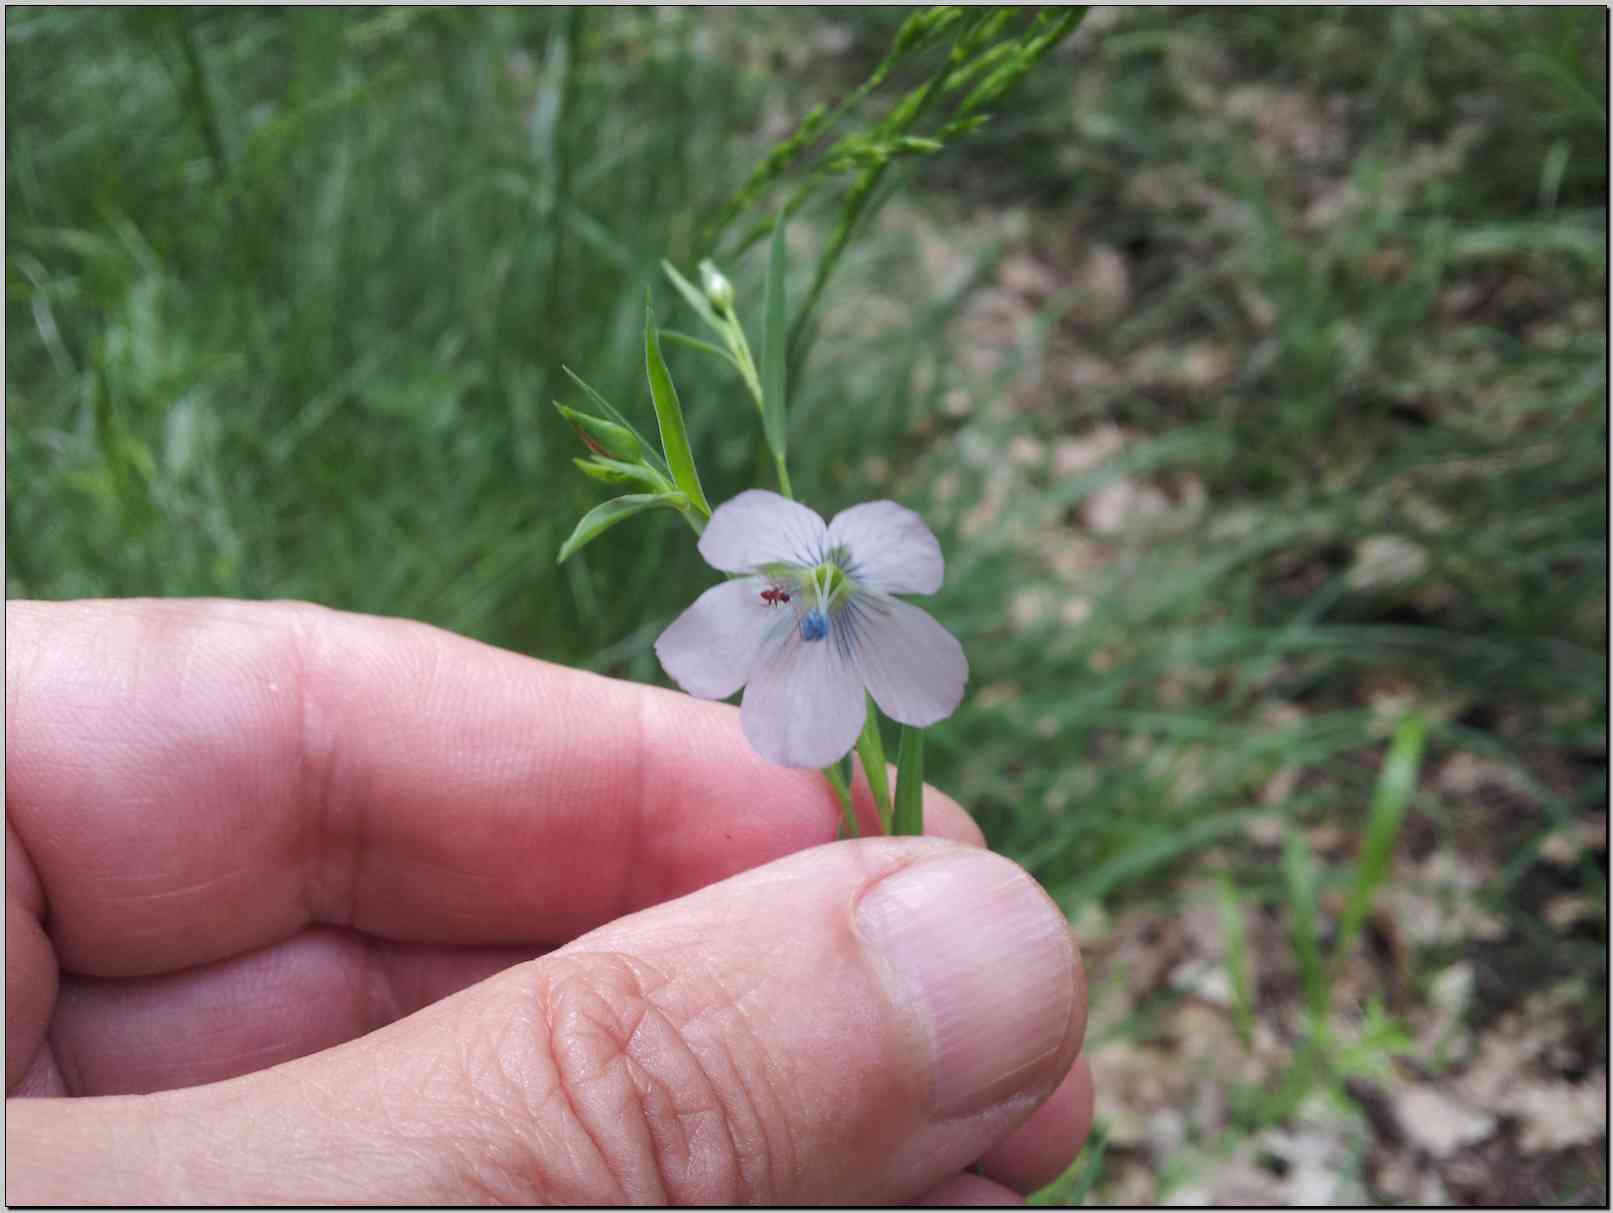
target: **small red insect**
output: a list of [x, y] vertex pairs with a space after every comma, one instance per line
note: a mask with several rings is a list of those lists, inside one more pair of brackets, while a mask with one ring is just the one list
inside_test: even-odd
[[761, 596], [764, 602], [770, 606], [783, 604], [790, 602], [790, 595], [787, 591], [775, 587], [771, 587], [761, 591]]

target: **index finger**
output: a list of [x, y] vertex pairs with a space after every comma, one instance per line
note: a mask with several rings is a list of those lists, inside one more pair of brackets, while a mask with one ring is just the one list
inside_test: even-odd
[[[748, 749], [732, 708], [520, 657], [423, 625], [301, 605], [169, 600], [7, 605], [7, 814], [44, 888], [52, 939], [65, 968], [106, 977], [166, 971], [262, 947], [314, 923], [346, 925], [387, 938], [472, 944], [559, 943], [612, 918], [833, 837], [840, 812], [821, 775], [771, 766]], [[926, 803], [929, 832], [979, 843], [979, 831], [958, 806], [931, 792]]]

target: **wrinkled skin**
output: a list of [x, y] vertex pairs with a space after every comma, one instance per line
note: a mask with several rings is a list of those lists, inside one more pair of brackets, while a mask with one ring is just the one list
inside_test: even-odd
[[[839, 810], [818, 775], [768, 767], [745, 746], [734, 709], [534, 662], [420, 625], [293, 605], [166, 601], [7, 605], [7, 1196], [14, 1202], [214, 1203], [289, 1202], [1009, 1203], [1066, 1167], [1091, 1123], [1091, 1075], [1078, 1056], [1085, 1006], [1079, 962], [1061, 918], [1019, 868], [986, 853], [968, 815], [935, 792], [926, 797], [926, 837], [832, 843]], [[1012, 986], [980, 977], [1006, 948], [1028, 978]], [[905, 977], [911, 956], [950, 976], [933, 990]], [[969, 930], [943, 930], [962, 906], [975, 906]]]

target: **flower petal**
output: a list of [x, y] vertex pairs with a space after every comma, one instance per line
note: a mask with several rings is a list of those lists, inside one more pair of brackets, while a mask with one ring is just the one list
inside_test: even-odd
[[862, 684], [848, 653], [831, 636], [811, 642], [802, 640], [798, 626], [791, 633], [783, 642], [765, 646], [757, 661], [742, 703], [742, 726], [752, 746], [767, 760], [784, 766], [822, 768], [840, 759], [851, 749], [864, 723], [865, 707]]
[[895, 721], [917, 727], [928, 726], [951, 715], [960, 702], [968, 676], [968, 662], [957, 639], [919, 607], [882, 595], [860, 594], [845, 609], [856, 640], [852, 648], [862, 679], [881, 710]]
[[702, 556], [711, 566], [726, 572], [750, 572], [775, 561], [812, 567], [821, 562], [826, 528], [822, 518], [812, 509], [765, 490], [746, 490], [714, 510], [697, 546]]
[[854, 562], [846, 573], [869, 590], [886, 593], [934, 593], [942, 585], [944, 566], [940, 545], [919, 514], [893, 501], [875, 501], [851, 507], [837, 514], [828, 527], [828, 547], [847, 546]]
[[665, 671], [687, 692], [700, 698], [723, 699], [734, 693], [749, 679], [757, 654], [770, 632], [774, 632], [782, 622], [759, 596], [767, 581], [758, 577], [726, 581], [707, 590], [668, 627], [656, 641], [655, 650]]

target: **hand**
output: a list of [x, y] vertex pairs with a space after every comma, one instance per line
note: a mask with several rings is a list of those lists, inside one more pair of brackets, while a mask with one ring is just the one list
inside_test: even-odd
[[1091, 1122], [1091, 1079], [1079, 1053], [1085, 993], [1075, 945], [1057, 908], [1019, 867], [986, 851], [964, 811], [932, 791], [926, 798], [927, 839], [870, 839], [831, 845], [839, 810], [821, 775], [769, 767], [747, 749], [733, 709], [524, 659], [423, 626], [286, 604], [109, 602], [7, 605], [6, 1078], [7, 1100], [7, 1199], [16, 1202], [298, 1202], [1003, 1203], [1067, 1166]]

